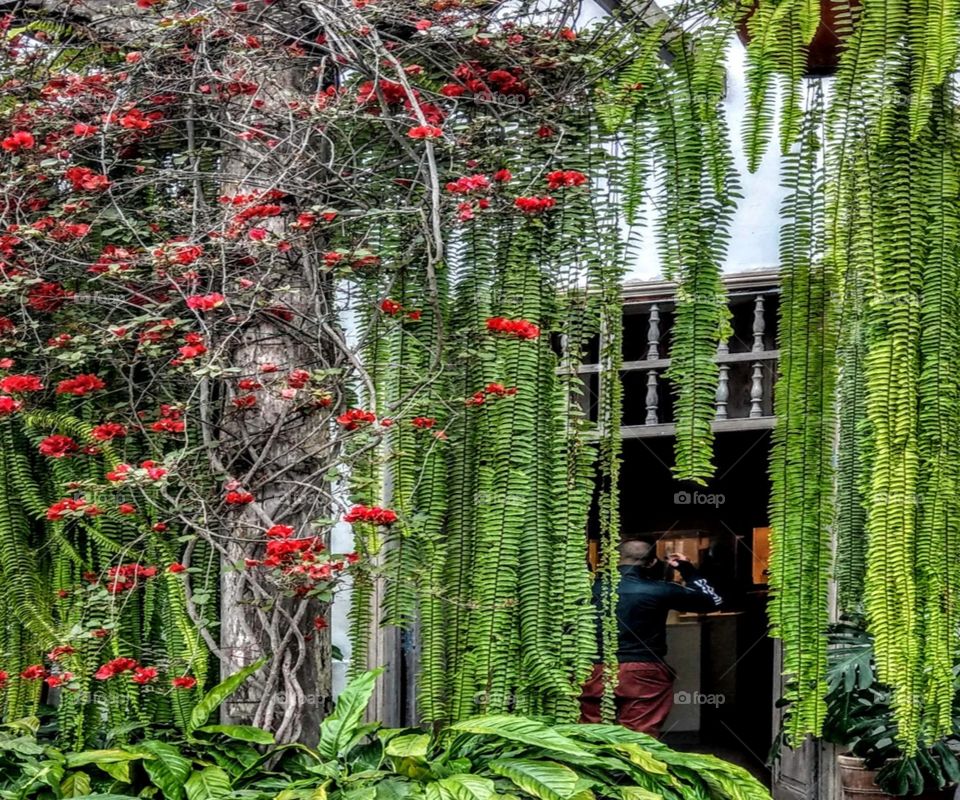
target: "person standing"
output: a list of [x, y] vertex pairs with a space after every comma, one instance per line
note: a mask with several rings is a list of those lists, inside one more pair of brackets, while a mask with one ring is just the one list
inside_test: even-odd
[[[654, 545], [640, 540], [626, 540], [620, 546], [618, 597], [617, 605], [619, 678], [614, 694], [618, 722], [628, 728], [657, 737], [673, 705], [674, 670], [664, 661], [667, 652], [666, 623], [669, 610], [705, 612], [718, 610], [723, 600], [711, 585], [698, 573], [687, 557], [681, 554], [669, 554], [665, 563], [678, 570], [685, 585], [664, 580], [664, 564], [657, 557]], [[594, 602], [598, 609], [597, 632], [600, 657], [583, 688], [580, 700], [582, 723], [597, 723], [601, 721], [601, 703], [603, 692], [602, 622], [599, 616], [601, 579], [594, 582]]]

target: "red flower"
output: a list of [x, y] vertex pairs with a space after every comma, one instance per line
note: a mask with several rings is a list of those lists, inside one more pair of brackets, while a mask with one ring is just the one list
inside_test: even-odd
[[45, 683], [51, 688], [56, 688], [70, 682], [74, 677], [72, 673], [68, 672], [65, 672], [59, 675], [51, 675], [45, 679]]
[[172, 679], [171, 683], [174, 688], [188, 690], [193, 688], [196, 686], [197, 682], [195, 678], [191, 676], [180, 676]]
[[287, 525], [277, 524], [266, 530], [266, 536], [273, 538], [289, 538], [294, 532], [294, 527]]
[[63, 519], [68, 516], [72, 517], [89, 516], [96, 516], [102, 513], [100, 508], [82, 498], [78, 499], [68, 498], [64, 498], [50, 506], [47, 510], [46, 515], [47, 519], [51, 521], [58, 521]]
[[77, 652], [75, 648], [69, 645], [62, 645], [54, 647], [47, 655], [47, 658], [52, 661], [58, 661], [61, 657], [71, 655]]
[[217, 293], [211, 293], [206, 295], [193, 295], [186, 298], [186, 304], [190, 309], [204, 311], [209, 311], [217, 308], [225, 302], [224, 295]]
[[390, 316], [395, 316], [402, 312], [402, 305], [398, 302], [387, 297], [386, 299], [382, 300], [379, 307], [382, 312]]
[[11, 135], [2, 140], [0, 144], [5, 151], [12, 153], [16, 153], [22, 150], [32, 149], [35, 145], [35, 138], [29, 131], [16, 131]]
[[353, 408], [338, 416], [336, 421], [344, 427], [348, 431], [352, 431], [358, 429], [361, 425], [370, 424], [376, 422], [376, 417], [373, 412]]
[[109, 441], [115, 438], [126, 436], [126, 430], [125, 426], [119, 423], [111, 422], [106, 422], [93, 427], [91, 431], [91, 436], [99, 441]]
[[548, 173], [546, 176], [549, 190], [554, 190], [565, 187], [579, 186], [587, 182], [588, 179], [586, 175], [576, 170], [559, 170]]
[[512, 174], [509, 170], [504, 168], [497, 171], [493, 174], [493, 180], [499, 183], [504, 183], [509, 182], [513, 178]]
[[87, 167], [81, 166], [75, 166], [67, 169], [64, 174], [67, 180], [71, 183], [72, 187], [75, 191], [86, 191], [97, 192], [106, 190], [110, 186], [110, 182], [106, 175], [98, 173]]
[[19, 411], [22, 407], [23, 403], [7, 395], [0, 395], [0, 416], [8, 415]]
[[155, 577], [157, 573], [157, 567], [153, 566], [145, 567], [135, 563], [130, 563], [109, 568], [107, 573], [105, 587], [108, 592], [114, 595], [134, 590], [139, 587], [141, 580], [146, 580]]
[[39, 446], [39, 452], [45, 456], [55, 458], [61, 458], [77, 451], [78, 449], [77, 443], [69, 436], [58, 434], [54, 434], [49, 436], [42, 440]]
[[389, 525], [395, 523], [399, 517], [393, 510], [381, 508], [377, 506], [371, 507], [360, 505], [356, 505], [343, 517], [343, 521], [348, 523], [365, 522], [377, 525]]
[[547, 196], [543, 197], [532, 197], [519, 197], [515, 199], [514, 204], [521, 211], [526, 214], [537, 214], [552, 208], [556, 205], [555, 199]]
[[93, 374], [82, 374], [72, 378], [64, 379], [57, 384], [56, 391], [58, 395], [68, 394], [76, 396], [84, 396], [95, 391], [105, 388], [105, 383], [97, 376]]
[[95, 679], [100, 680], [108, 680], [121, 674], [139, 668], [135, 659], [126, 657], [118, 657], [101, 666], [94, 675]]
[[448, 192], [456, 194], [467, 194], [473, 192], [484, 191], [490, 188], [490, 181], [484, 174], [474, 174], [472, 175], [462, 176], [455, 181], [447, 183], [445, 188]]
[[0, 670], [0, 689], [5, 688], [6, 684], [9, 679], [9, 672], [2, 670]]
[[502, 317], [494, 317], [488, 319], [486, 323], [487, 331], [502, 334], [516, 338], [530, 340], [538, 338], [540, 334], [540, 328], [534, 323], [524, 320], [512, 320]]
[[246, 409], [253, 408], [257, 402], [256, 396], [251, 394], [236, 396], [231, 401], [233, 406], [238, 409]]
[[73, 296], [73, 292], [64, 289], [58, 282], [44, 282], [30, 289], [27, 296], [28, 305], [34, 310], [43, 313], [51, 313], [61, 308], [65, 301]]
[[224, 500], [228, 505], [241, 505], [248, 504], [254, 501], [254, 496], [249, 492], [241, 490], [231, 490], [226, 493]]
[[83, 123], [76, 123], [73, 128], [74, 135], [81, 137], [88, 137], [96, 134], [99, 130], [96, 126]]
[[301, 369], [292, 370], [287, 379], [287, 384], [290, 388], [299, 389], [305, 387], [310, 381], [311, 375], [307, 370]]
[[443, 133], [442, 129], [436, 126], [424, 125], [420, 125], [410, 128], [407, 133], [407, 136], [412, 139], [417, 140], [436, 139], [442, 137]]
[[141, 667], [139, 666], [134, 668], [131, 681], [139, 685], [145, 685], [150, 683], [156, 679], [158, 674], [157, 668], [153, 667]]
[[125, 515], [135, 514], [137, 510], [133, 504], [126, 503], [122, 503], [118, 505], [118, 512]]
[[422, 429], [431, 429], [436, 423], [436, 419], [423, 416], [418, 416], [411, 419], [411, 424], [415, 427]]
[[172, 574], [178, 574], [183, 572], [187, 569], [184, 565], [178, 562], [174, 562], [168, 566], [168, 572]]
[[13, 394], [19, 394], [40, 391], [44, 388], [42, 383], [38, 377], [30, 375], [25, 375], [13, 374], [0, 379], [0, 390]]
[[28, 666], [20, 674], [21, 679], [26, 680], [38, 680], [43, 679], [46, 675], [46, 669], [40, 664]]

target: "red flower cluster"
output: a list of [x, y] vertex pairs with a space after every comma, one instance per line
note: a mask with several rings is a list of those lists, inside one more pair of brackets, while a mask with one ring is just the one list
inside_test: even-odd
[[517, 68], [488, 70], [475, 61], [459, 64], [453, 73], [457, 82], [445, 84], [439, 91], [446, 97], [458, 97], [468, 93], [486, 99], [491, 99], [495, 94], [525, 97], [529, 96], [529, 88], [519, 79], [523, 69]]
[[485, 174], [474, 174], [460, 177], [456, 181], [448, 182], [445, 187], [448, 192], [455, 194], [469, 194], [473, 192], [480, 192], [488, 190], [491, 186], [490, 181]]
[[106, 385], [103, 380], [93, 374], [82, 374], [75, 377], [62, 380], [57, 385], [56, 390], [56, 394], [61, 395], [67, 394], [77, 396], [84, 396], [98, 390], [104, 389]]
[[127, 657], [118, 657], [101, 666], [94, 675], [94, 678], [98, 680], [108, 680], [118, 676], [126, 672], [131, 672], [139, 666], [135, 659]]
[[46, 675], [46, 670], [41, 664], [37, 664], [26, 667], [20, 674], [21, 679], [26, 680], [42, 680]]
[[437, 139], [443, 137], [443, 132], [441, 128], [435, 126], [424, 125], [420, 126], [415, 126], [409, 129], [407, 133], [408, 137], [415, 140], [420, 140]]
[[514, 202], [515, 206], [522, 212], [526, 214], [532, 215], [541, 213], [552, 208], [557, 204], [554, 198], [547, 196], [541, 197], [531, 196], [529, 197], [517, 197]]
[[162, 404], [160, 408], [160, 418], [149, 425], [150, 429], [155, 432], [180, 433], [184, 431], [185, 427], [185, 423], [182, 419], [182, 411], [174, 406], [166, 404]]
[[336, 421], [344, 427], [348, 431], [353, 431], [364, 425], [371, 424], [376, 422], [376, 417], [374, 413], [369, 411], [353, 408], [338, 416]]
[[13, 374], [0, 379], [0, 390], [12, 394], [21, 394], [43, 390], [43, 385], [41, 381], [38, 377], [31, 375], [25, 375]]
[[79, 449], [77, 443], [70, 436], [58, 434], [54, 434], [43, 439], [39, 445], [39, 452], [45, 456], [55, 458], [62, 458], [74, 453]]
[[69, 498], [65, 498], [56, 502], [47, 509], [46, 516], [49, 521], [58, 521], [69, 517], [78, 518], [84, 516], [92, 517], [102, 513], [101, 509], [95, 505], [82, 498], [77, 499]]
[[21, 409], [23, 404], [14, 398], [7, 395], [0, 395], [0, 416], [3, 416], [15, 413]]
[[559, 170], [548, 173], [546, 176], [549, 190], [554, 190], [565, 187], [571, 187], [583, 185], [588, 179], [586, 175], [576, 170]]
[[126, 427], [120, 423], [110, 422], [106, 422], [93, 427], [91, 431], [91, 437], [99, 441], [109, 441], [115, 438], [125, 437], [127, 432]]
[[189, 676], [179, 676], [174, 678], [171, 680], [171, 684], [175, 689], [188, 690], [193, 689], [197, 683], [196, 678]]
[[225, 298], [222, 294], [216, 293], [211, 293], [206, 295], [193, 295], [186, 298], [186, 304], [191, 310], [209, 311], [217, 308], [224, 304]]
[[356, 505], [343, 517], [343, 521], [351, 524], [359, 522], [364, 522], [379, 525], [390, 525], [396, 522], [398, 517], [395, 511], [389, 509], [385, 509], [378, 506], [370, 507], [362, 505]]
[[23, 150], [33, 149], [35, 145], [35, 138], [32, 133], [25, 131], [15, 131], [13, 134], [3, 139], [0, 145], [4, 151], [15, 154]]
[[535, 324], [529, 321], [520, 319], [516, 320], [512, 320], [502, 317], [493, 317], [486, 320], [486, 327], [489, 332], [501, 334], [519, 339], [530, 340], [537, 339], [540, 334], [540, 328]]
[[138, 564], [132, 563], [109, 568], [107, 573], [105, 587], [110, 594], [119, 594], [131, 591], [139, 587], [141, 580], [146, 580], [155, 577], [158, 571], [156, 566], [143, 567]]
[[75, 166], [67, 169], [64, 174], [65, 178], [71, 183], [72, 188], [76, 191], [98, 192], [106, 190], [110, 186], [110, 182], [106, 175], [100, 174], [85, 166]]
[[418, 416], [411, 419], [411, 424], [415, 427], [421, 429], [429, 429], [433, 428], [437, 419], [423, 416]]
[[409, 321], [420, 321], [422, 312], [419, 310], [406, 310], [402, 304], [389, 298], [385, 298], [380, 304], [379, 307], [382, 313], [394, 317], [404, 315]]
[[31, 288], [27, 295], [27, 304], [35, 311], [42, 313], [51, 313], [59, 310], [67, 299], [73, 297], [74, 293], [63, 288], [58, 282], [43, 282]]
[[275, 525], [266, 531], [268, 539], [265, 555], [262, 560], [246, 559], [244, 564], [249, 568], [262, 567], [273, 571], [276, 578], [284, 583], [291, 584], [295, 594], [302, 596], [322, 586], [326, 586], [349, 563], [353, 563], [352, 559], [332, 561], [321, 555], [326, 551], [322, 537], [314, 536], [299, 538], [292, 538], [294, 530], [290, 525]]
[[224, 502], [228, 505], [245, 505], [254, 501], [254, 496], [248, 491], [236, 489], [232, 489], [227, 492], [224, 497]]
[[465, 401], [467, 406], [477, 406], [482, 405], [491, 398], [517, 395], [517, 387], [512, 387], [508, 388], [498, 383], [490, 383], [482, 390], [476, 392], [469, 398]]

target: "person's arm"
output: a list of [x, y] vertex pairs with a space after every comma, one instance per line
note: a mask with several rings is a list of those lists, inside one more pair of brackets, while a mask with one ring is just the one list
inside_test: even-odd
[[687, 558], [681, 554], [674, 554], [667, 558], [667, 563], [678, 570], [684, 582], [684, 586], [673, 585], [668, 599], [670, 608], [681, 611], [698, 612], [706, 612], [718, 610], [722, 604], [722, 599], [715, 589], [704, 577], [700, 575]]

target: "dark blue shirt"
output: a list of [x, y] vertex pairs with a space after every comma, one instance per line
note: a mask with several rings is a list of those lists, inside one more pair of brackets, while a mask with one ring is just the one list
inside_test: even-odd
[[[640, 566], [621, 566], [618, 593], [617, 614], [619, 638], [617, 657], [619, 662], [653, 662], [662, 661], [667, 652], [666, 623], [668, 611], [706, 612], [718, 610], [723, 601], [713, 587], [687, 562], [679, 562], [678, 569], [686, 585], [660, 579], [648, 569]], [[598, 579], [594, 584], [594, 602], [599, 610], [602, 584]], [[598, 650], [602, 651], [601, 619], [598, 613]]]

